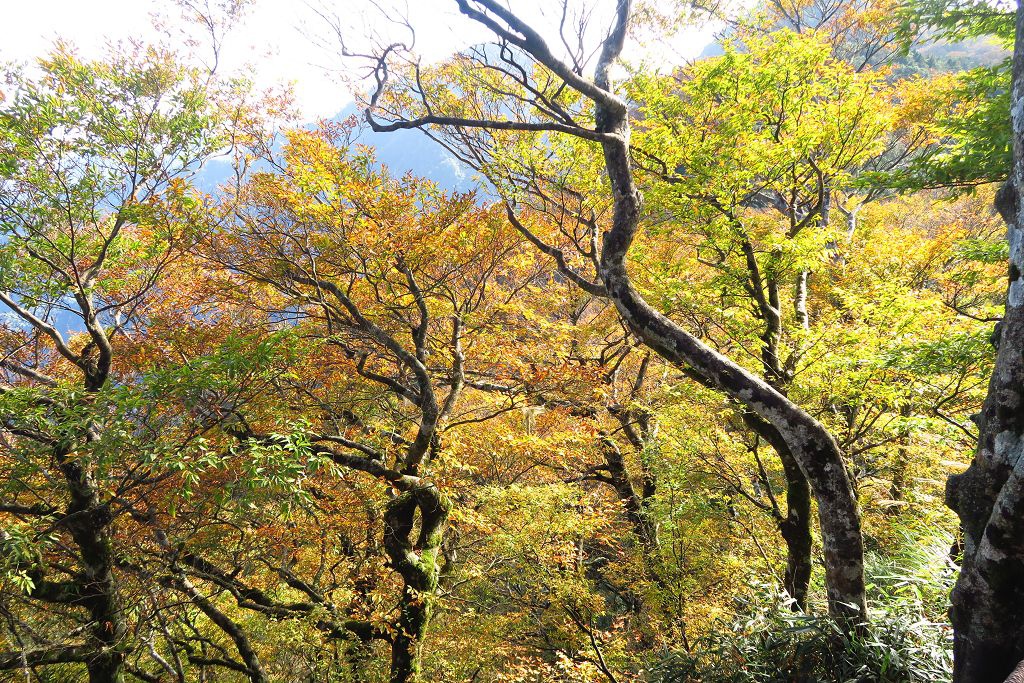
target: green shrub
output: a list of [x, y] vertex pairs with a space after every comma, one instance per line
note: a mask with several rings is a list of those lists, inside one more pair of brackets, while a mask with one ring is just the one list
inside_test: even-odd
[[829, 617], [795, 614], [782, 602], [715, 630], [702, 639], [688, 652], [676, 652], [664, 659], [656, 669], [653, 680], [662, 683], [698, 682], [703, 683], [811, 683], [833, 681], [840, 683], [903, 683], [948, 680], [951, 675], [951, 661], [941, 625], [931, 622], [896, 618], [874, 623], [862, 634], [847, 637]]
[[722, 623], [691, 645], [688, 651], [676, 651], [663, 658], [653, 670], [650, 680], [660, 683], [829, 683], [920, 683], [949, 680], [952, 674], [951, 631], [944, 618], [945, 604], [954, 575], [947, 559], [950, 538], [938, 533], [930, 539], [908, 538], [902, 547], [906, 552], [885, 558], [874, 554], [866, 558], [871, 624], [856, 635], [846, 635], [830, 617], [792, 612], [790, 601], [774, 587], [757, 586], [737, 606], [737, 617]]

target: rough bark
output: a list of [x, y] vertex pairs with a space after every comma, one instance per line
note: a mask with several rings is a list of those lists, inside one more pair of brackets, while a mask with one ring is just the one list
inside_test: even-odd
[[1024, 683], [1024, 661], [1022, 661], [1014, 670], [1010, 675], [1005, 681], [1004, 683]]
[[70, 500], [65, 519], [69, 531], [78, 548], [81, 567], [77, 603], [88, 611], [90, 624], [89, 632], [94, 654], [86, 662], [90, 683], [120, 683], [123, 679], [122, 672], [126, 632], [113, 570], [115, 562], [110, 531], [111, 517], [108, 506], [100, 502], [96, 486], [86, 464], [67, 456], [66, 452], [59, 452], [57, 458], [68, 485]]
[[[437, 588], [440, 571], [438, 560], [449, 510], [449, 504], [433, 484], [425, 483], [421, 486], [396, 496], [388, 503], [384, 517], [384, 546], [393, 567], [403, 579], [403, 590], [399, 605], [399, 619], [392, 643], [390, 683], [407, 683], [416, 680], [419, 670], [419, 650], [430, 619], [433, 599]], [[418, 513], [419, 519], [419, 533], [412, 537]]]
[[954, 627], [954, 682], [959, 683], [997, 683], [1005, 680], [1024, 658], [1024, 534], [1024, 438], [1024, 244], [1024, 216], [1020, 199], [1024, 190], [1024, 8], [1018, 6], [1011, 97], [1011, 114], [1014, 137], [1013, 169], [1009, 180], [997, 195], [997, 207], [1008, 225], [1010, 260], [1005, 315], [999, 327], [997, 357], [979, 423], [979, 439], [973, 462], [963, 474], [951, 476], [947, 484], [947, 504], [959, 514], [963, 535], [963, 564], [951, 598], [950, 616]]

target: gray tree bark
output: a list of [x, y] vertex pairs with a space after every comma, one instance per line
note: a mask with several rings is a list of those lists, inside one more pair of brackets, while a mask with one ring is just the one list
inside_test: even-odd
[[[631, 331], [655, 352], [747, 407], [779, 432], [818, 502], [830, 613], [846, 624], [858, 624], [867, 618], [863, 570], [863, 546], [857, 502], [838, 445], [825, 427], [761, 378], [717, 352], [652, 307], [633, 286], [627, 267], [628, 253], [642, 218], [642, 197], [634, 181], [630, 152], [629, 105], [615, 92], [609, 73], [621, 54], [632, 12], [630, 0], [617, 0], [614, 19], [602, 42], [593, 79], [586, 77], [578, 66], [559, 60], [540, 33], [499, 0], [455, 0], [463, 14], [491, 30], [500, 41], [519, 49], [593, 104], [594, 128], [587, 128], [572, 119], [551, 114], [543, 120], [489, 120], [444, 115], [428, 107], [425, 115], [413, 119], [394, 116], [387, 123], [374, 118], [389, 81], [388, 55], [401, 46], [392, 45], [376, 57], [376, 88], [369, 98], [366, 119], [376, 132], [437, 126], [452, 129], [482, 129], [561, 132], [600, 144], [614, 205], [611, 226], [603, 235], [597, 266], [599, 282], [590, 282], [567, 265], [561, 251], [544, 244], [518, 221], [510, 204], [509, 219], [541, 250], [555, 258], [561, 273], [588, 293], [610, 299]], [[550, 111], [547, 105], [524, 96], [524, 103], [543, 111]]]
[[951, 596], [950, 616], [954, 627], [954, 682], [959, 683], [998, 683], [1021, 674], [1018, 664], [1024, 659], [1024, 471], [1024, 280], [1024, 215], [1021, 199], [1024, 188], [1024, 8], [1018, 5], [1011, 96], [1011, 115], [1013, 131], [1013, 167], [1009, 179], [997, 196], [996, 205], [1007, 224], [1010, 255], [1005, 315], [997, 330], [998, 351], [984, 406], [979, 421], [979, 439], [973, 462], [963, 474], [951, 476], [947, 484], [947, 503], [960, 517], [963, 534], [963, 560], [960, 574]]

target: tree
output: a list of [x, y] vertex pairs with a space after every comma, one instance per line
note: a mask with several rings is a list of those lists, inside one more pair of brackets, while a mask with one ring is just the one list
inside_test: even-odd
[[[599, 47], [592, 77], [584, 75], [585, 64], [582, 55], [559, 58], [541, 33], [499, 3], [483, 0], [457, 3], [462, 13], [492, 31], [497, 41], [489, 53], [480, 49], [463, 57], [457, 68], [479, 63], [493, 84], [474, 77], [448, 85], [449, 93], [467, 93], [466, 81], [478, 84], [472, 98], [446, 97], [437, 82], [422, 80], [416, 62], [400, 63], [400, 45], [394, 44], [379, 54], [375, 70], [376, 88], [368, 99], [367, 119], [375, 130], [383, 131], [434, 126], [485, 131], [488, 136], [510, 131], [533, 132], [553, 141], [567, 137], [599, 144], [612, 207], [606, 230], [599, 239], [597, 224], [592, 225], [592, 248], [586, 253], [597, 278], [589, 280], [568, 264], [562, 251], [544, 243], [518, 222], [525, 235], [558, 262], [562, 273], [590, 294], [611, 299], [631, 331], [651, 349], [742, 404], [777, 431], [808, 480], [818, 503], [824, 545], [830, 611], [839, 618], [856, 621], [866, 617], [860, 516], [840, 450], [824, 426], [759, 377], [736, 364], [654, 309], [634, 285], [626, 266], [630, 247], [644, 218], [642, 197], [635, 181], [631, 161], [629, 107], [614, 86], [610, 72], [622, 53], [632, 16], [632, 3], [619, 1]], [[509, 197], [509, 218], [515, 223], [514, 197]], [[583, 117], [593, 117], [593, 128], [582, 124]]]
[[1024, 657], [1024, 633], [1019, 617], [1024, 605], [1021, 577], [1024, 569], [1024, 476], [1021, 471], [1021, 450], [1024, 443], [1024, 299], [1024, 242], [1022, 238], [1024, 177], [1024, 121], [1014, 114], [1024, 103], [1024, 6], [1017, 7], [1010, 107], [1013, 135], [1013, 161], [1009, 179], [999, 192], [996, 205], [1008, 226], [1009, 271], [1005, 313], [997, 329], [997, 357], [979, 423], [979, 436], [974, 459], [965, 473], [951, 476], [947, 486], [947, 504], [959, 514], [963, 531], [963, 563], [952, 598], [951, 616], [954, 627], [955, 681], [1001, 681], [1011, 674]]
[[[649, 211], [669, 214], [675, 231], [692, 230], [703, 237], [696, 247], [710, 266], [721, 271], [724, 292], [749, 298], [762, 325], [758, 346], [750, 351], [761, 358], [761, 374], [772, 387], [788, 397], [797, 370], [805, 370], [813, 311], [808, 310], [808, 282], [827, 244], [838, 246], [841, 239], [830, 226], [831, 208], [851, 187], [854, 172], [883, 151], [892, 125], [889, 95], [876, 74], [859, 74], [831, 56], [830, 47], [814, 36], [780, 30], [766, 37], [750, 36], [726, 47], [726, 54], [669, 77], [639, 74], [629, 84], [630, 99], [638, 103], [634, 152]], [[784, 585], [798, 608], [805, 608], [812, 563], [811, 496], [808, 484], [785, 442], [771, 425], [748, 411], [743, 416], [750, 427], [777, 450], [787, 473], [787, 510], [775, 519], [789, 550]]]
[[[1013, 134], [1005, 114], [1009, 106], [1012, 60], [1010, 55], [994, 64], [977, 66], [938, 83], [932, 98], [937, 110], [932, 126], [934, 138], [932, 145], [904, 168], [883, 176], [886, 185], [907, 189], [933, 187], [970, 189], [985, 184], [1005, 181], [1012, 157]], [[950, 3], [922, 0], [907, 3], [900, 8], [903, 41], [908, 44], [919, 41], [990, 39], [1005, 50], [1014, 46], [1014, 14], [1005, 4], [971, 0]]]
[[[14, 87], [0, 111], [0, 229], [3, 235], [0, 299], [8, 312], [3, 331], [5, 382], [0, 393], [5, 434], [4, 458], [12, 470], [5, 480], [3, 511], [14, 518], [0, 538], [6, 574], [34, 605], [24, 622], [10, 622], [19, 651], [0, 656], [4, 670], [82, 662], [93, 682], [121, 681], [129, 640], [131, 608], [121, 591], [118, 571], [125, 558], [114, 531], [130, 502], [158, 483], [152, 460], [154, 446], [132, 431], [148, 418], [140, 402], [136, 370], [119, 365], [118, 342], [144, 329], [143, 311], [158, 293], [161, 277], [196, 239], [192, 223], [201, 205], [183, 180], [227, 141], [222, 134], [223, 97], [209, 75], [180, 65], [171, 53], [153, 48], [132, 48], [114, 52], [106, 62], [82, 62], [62, 45], [40, 63], [39, 77], [16, 71], [8, 75]], [[50, 605], [56, 612], [51, 618], [38, 605]]]
[[[305, 353], [320, 358], [320, 367], [308, 367], [278, 388], [278, 400], [300, 410], [310, 427], [297, 429], [305, 446], [283, 444], [370, 477], [375, 502], [366, 506], [373, 525], [366, 533], [381, 533], [379, 545], [367, 553], [383, 553], [401, 583], [397, 607], [363, 621], [352, 616], [326, 631], [347, 630], [366, 647], [374, 640], [387, 642], [391, 651], [390, 681], [413, 681], [420, 669], [420, 655], [445, 563], [446, 530], [452, 503], [445, 489], [444, 466], [454, 428], [481, 423], [515, 408], [515, 398], [466, 402], [463, 391], [478, 386], [494, 344], [492, 327], [507, 319], [503, 310], [535, 276], [527, 258], [519, 269], [499, 270], [499, 263], [523, 260], [499, 213], [475, 206], [473, 195], [445, 195], [428, 182], [407, 177], [397, 181], [375, 166], [371, 154], [351, 143], [352, 122], [289, 133], [275, 173], [256, 173], [224, 207], [235, 220], [206, 246], [208, 258], [228, 271], [228, 296], [242, 298], [259, 316], [292, 327], [309, 341]], [[238, 595], [245, 595], [236, 570], [199, 567], [216, 564], [197, 557], [199, 575]], [[246, 419], [235, 433], [247, 447], [273, 445], [278, 437]], [[289, 586], [305, 585], [307, 596], [326, 602], [312, 578], [300, 579], [295, 567], [277, 570]], [[266, 611], [266, 600], [253, 608]], [[294, 618], [305, 611], [292, 608]]]
[[[953, 671], [942, 618], [953, 579], [949, 556], [965, 555], [954, 603], [958, 679], [1001, 679], [1020, 661], [1019, 518], [1020, 358], [1018, 173], [998, 203], [1011, 222], [1009, 295], [1001, 271], [1009, 251], [985, 193], [895, 192], [911, 159], [949, 148], [956, 76], [902, 79], [875, 64], [892, 48], [892, 18], [872, 13], [878, 6], [797, 0], [740, 21], [723, 54], [666, 73], [623, 60], [626, 41], [672, 27], [681, 4], [556, 5], [557, 29], [534, 27], [498, 0], [457, 0], [462, 13], [491, 31], [494, 41], [428, 66], [390, 41], [369, 52], [368, 121], [379, 130], [420, 129], [478, 172], [490, 186], [450, 193], [411, 173], [397, 178], [376, 158], [357, 119], [270, 132], [288, 98], [248, 100], [246, 83], [227, 84], [155, 47], [119, 48], [106, 62], [84, 63], [62, 47], [33, 71], [11, 71], [0, 115], [0, 468], [0, 607], [7, 652], [0, 652], [0, 676], [53, 680], [379, 683], [440, 680], [588, 682], [847, 675], [901, 681]], [[211, 197], [189, 184], [192, 173], [217, 150], [231, 150], [235, 174]], [[954, 540], [957, 517], [940, 505], [943, 473], [977, 445], [976, 461], [948, 487], [966, 533], [963, 549]], [[825, 552], [811, 522], [816, 500]], [[220, 24], [207, 22], [216, 57]], [[810, 567], [824, 558], [824, 581]]]
[[787, 30], [803, 35], [812, 35], [831, 46], [833, 55], [858, 72], [871, 70], [887, 63], [902, 50], [906, 37], [900, 29], [902, 18], [896, 7], [886, 1], [870, 0], [768, 0], [751, 7], [735, 6], [728, 3], [712, 4], [706, 11], [738, 33], [761, 33], [767, 35], [780, 30]]

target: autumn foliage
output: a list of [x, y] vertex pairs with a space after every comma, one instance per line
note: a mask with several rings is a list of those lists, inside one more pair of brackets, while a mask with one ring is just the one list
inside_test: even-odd
[[[967, 136], [950, 122], [986, 112], [961, 73], [900, 73], [897, 28], [888, 5], [845, 5], [809, 28], [793, 18], [815, 16], [817, 3], [774, 4], [734, 24], [721, 55], [664, 70], [630, 63], [616, 86], [545, 60], [529, 35], [428, 65], [385, 53], [364, 102], [370, 118], [283, 125], [289, 103], [206, 71], [164, 47], [121, 47], [93, 63], [63, 44], [31, 68], [10, 70], [0, 106], [0, 461], [1, 680], [56, 681], [732, 681], [821, 680], [828, 670], [845, 680], [911, 681], [950, 675], [948, 592], [961, 552], [957, 517], [943, 505], [945, 478], [970, 462], [994, 358], [992, 328], [1003, 314], [1006, 247], [987, 174], [957, 175]], [[477, 175], [465, 193], [386, 167], [367, 143], [370, 129], [424, 128]], [[683, 352], [673, 356], [635, 312], [636, 300], [778, 403], [770, 408]], [[626, 209], [615, 164], [627, 166], [638, 197], [628, 248], [628, 289], [612, 252]], [[201, 191], [194, 173], [217, 156], [235, 171], [215, 192]], [[669, 30], [664, 14], [641, 6], [632, 29]], [[836, 509], [863, 548], [835, 548]], [[619, 95], [625, 103], [619, 129], [604, 129]]]

